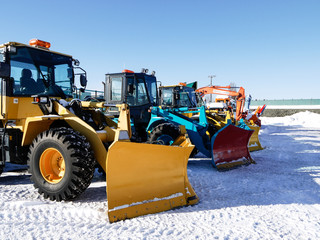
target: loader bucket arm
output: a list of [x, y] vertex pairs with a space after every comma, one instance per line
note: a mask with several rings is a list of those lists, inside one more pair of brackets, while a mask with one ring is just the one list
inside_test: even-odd
[[195, 145], [198, 150], [202, 153], [208, 157], [211, 157], [210, 144], [209, 138], [206, 136], [206, 132], [208, 124], [207, 121], [204, 107], [201, 107], [199, 111], [200, 116], [199, 117], [199, 121], [195, 121], [173, 110], [173, 111], [168, 110], [157, 107], [153, 107], [151, 111], [151, 119], [147, 128], [148, 131], [151, 131], [153, 126], [155, 126], [159, 120], [159, 119], [163, 119], [167, 122], [174, 124], [174, 125], [185, 126], [189, 137], [193, 145]]
[[79, 132], [84, 136], [86, 137], [92, 148], [95, 156], [95, 158], [101, 167], [102, 167], [105, 171], [107, 167], [106, 164], [107, 152], [103, 144], [96, 131], [88, 124], [72, 113], [56, 101], [53, 101], [53, 105], [54, 109], [58, 115], [63, 117], [63, 120], [67, 122], [72, 128], [73, 129]]
[[242, 114], [244, 106], [245, 100], [245, 91], [243, 87], [240, 87], [239, 91], [238, 92], [236, 107], [236, 120], [238, 121], [242, 118]]
[[[130, 117], [121, 116], [122, 121], [120, 125], [124, 126], [125, 130], [118, 127], [115, 134], [115, 138], [113, 142], [109, 147], [107, 151], [98, 135], [93, 128], [73, 114], [57, 102], [54, 102], [54, 108], [59, 115], [64, 117], [64, 120], [74, 129], [78, 131], [86, 137], [94, 151], [96, 159], [106, 172], [107, 181], [108, 214], [110, 222], [114, 222], [147, 214], [155, 213], [182, 206], [196, 204], [199, 200], [189, 182], [187, 175], [187, 165], [188, 159], [194, 147], [186, 136], [179, 146], [168, 146], [130, 142], [129, 138], [120, 141], [121, 132], [126, 132], [129, 130], [129, 134], [123, 134], [129, 137], [130, 129], [126, 129], [131, 124], [124, 121], [129, 121]], [[128, 115], [129, 111], [127, 105], [121, 105], [120, 110], [120, 115]]]

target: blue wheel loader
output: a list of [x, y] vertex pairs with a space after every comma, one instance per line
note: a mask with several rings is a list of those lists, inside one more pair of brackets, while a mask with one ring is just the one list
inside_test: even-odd
[[[218, 130], [225, 126], [230, 122], [238, 127], [254, 131], [249, 140], [248, 147], [250, 152], [263, 149], [259, 140], [258, 134], [259, 134], [260, 127], [251, 120], [249, 121], [243, 117], [242, 111], [244, 100], [244, 89], [240, 88], [239, 92], [224, 90], [223, 94], [227, 95], [226, 93], [230, 92], [232, 99], [228, 98], [219, 99], [223, 101], [211, 103], [207, 106], [202, 98], [206, 94], [210, 94], [210, 90], [216, 86], [197, 89], [197, 82], [188, 84], [184, 83], [179, 83], [179, 85], [167, 86], [159, 86], [159, 92], [161, 97], [160, 102], [161, 106], [165, 108], [174, 108], [177, 112], [194, 119], [199, 119], [199, 113], [196, 111], [190, 112], [189, 109], [198, 109], [203, 106], [206, 108], [206, 117], [209, 125], [213, 126]], [[170, 96], [174, 93], [178, 99], [172, 104], [167, 104], [168, 100], [165, 96]], [[212, 93], [219, 94], [222, 92], [217, 91], [212, 91]], [[230, 102], [231, 100], [234, 104], [228, 104], [225, 102]], [[208, 92], [203, 93], [205, 89], [209, 89]], [[211, 107], [215, 105], [215, 109]], [[173, 102], [170, 99], [169, 102]]]
[[[200, 108], [196, 108], [193, 104], [193, 100], [189, 99], [188, 95], [181, 96], [171, 89], [160, 91], [160, 96], [158, 95], [157, 80], [154, 73], [148, 75], [144, 68], [139, 74], [125, 69], [122, 73], [106, 74], [105, 91], [105, 99], [108, 104], [115, 104], [124, 103], [128, 104], [130, 109], [133, 141], [143, 142], [146, 141], [153, 143], [168, 145], [174, 144], [177, 138], [180, 134], [180, 126], [184, 126], [193, 145], [195, 145], [196, 149], [208, 157], [212, 159], [213, 166], [219, 169], [228, 169], [240, 165], [254, 163], [248, 150], [248, 142], [253, 131], [247, 130], [237, 127], [230, 123], [218, 130], [214, 125], [208, 123], [204, 107]], [[180, 113], [183, 109], [184, 113], [197, 113], [197, 119], [188, 117]], [[107, 113], [117, 118], [117, 109], [110, 109]], [[181, 107], [183, 101], [186, 106]]]

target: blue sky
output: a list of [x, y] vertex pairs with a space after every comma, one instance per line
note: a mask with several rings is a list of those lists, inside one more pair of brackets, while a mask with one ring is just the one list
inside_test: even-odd
[[1, 6], [1, 26], [0, 43], [11, 41], [28, 43], [30, 39], [35, 38], [51, 42], [51, 50], [69, 54], [80, 60], [81, 65], [88, 73], [88, 89], [102, 90], [102, 83], [105, 73], [121, 72], [125, 68], [136, 71], [147, 68], [151, 71], [155, 70], [159, 81], [164, 85], [186, 82], [198, 81], [199, 88], [210, 83], [209, 75], [216, 75], [213, 84], [218, 85], [227, 85], [231, 82], [243, 87], [256, 99], [320, 98], [320, 1], [316, 0], [297, 1], [293, 0], [247, 0], [177, 1], [170, 0], [154, 1], [72, 1], [35, 1], [2, 1]]

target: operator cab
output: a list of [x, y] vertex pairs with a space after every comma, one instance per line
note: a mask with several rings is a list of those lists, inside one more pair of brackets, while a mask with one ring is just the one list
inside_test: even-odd
[[[130, 114], [132, 123], [132, 127], [136, 128], [137, 136], [144, 136], [142, 141], [146, 139], [146, 128], [149, 122], [151, 115], [149, 111], [150, 107], [154, 106], [158, 106], [157, 85], [157, 80], [155, 76], [154, 72], [151, 74], [147, 74], [147, 70], [143, 68], [142, 72], [138, 73], [128, 70], [124, 70], [122, 73], [106, 74], [105, 87], [104, 93], [105, 97], [106, 103], [112, 105], [124, 103], [128, 104], [130, 109]], [[114, 107], [109, 107], [107, 114], [117, 117], [119, 116], [118, 108]], [[132, 139], [133, 141], [136, 139]]]
[[153, 75], [149, 75], [143, 72], [139, 73], [134, 72], [129, 70], [124, 70], [122, 73], [106, 74], [105, 95], [106, 102], [109, 104], [120, 104], [125, 102], [131, 107], [135, 107], [147, 105], [150, 106], [157, 106], [157, 88], [156, 77]]
[[[74, 69], [73, 64], [78, 65], [79, 62], [68, 55], [55, 52], [49, 50], [50, 43], [34, 39], [31, 40], [29, 45], [13, 42], [6, 43], [0, 46], [1, 77], [6, 80], [5, 93], [6, 96], [21, 97], [30, 97], [34, 95], [47, 95], [52, 97], [69, 98], [73, 97], [74, 83]], [[81, 74], [82, 83], [86, 85], [86, 74]], [[3, 70], [5, 69], [9, 70], [6, 72]]]
[[[10, 42], [0, 45], [0, 140], [1, 144], [0, 151], [0, 172], [7, 160], [13, 163], [24, 164], [26, 163], [29, 148], [28, 144], [21, 145], [24, 127], [21, 128], [16, 126], [23, 126], [26, 118], [48, 114], [42, 110], [49, 107], [49, 97], [60, 98], [64, 99], [73, 98], [75, 88], [74, 79], [75, 75], [79, 75], [82, 87], [86, 86], [86, 75], [84, 70], [79, 73], [74, 73], [74, 65], [78, 66], [79, 62], [68, 55], [49, 50], [50, 43], [35, 39], [29, 41], [29, 45], [15, 42]], [[42, 104], [38, 106], [37, 102]]]
[[178, 108], [182, 107], [193, 108], [197, 107], [198, 103], [199, 100], [195, 91], [193, 88], [184, 86], [182, 85], [176, 85], [172, 86], [167, 86], [159, 87], [160, 103], [161, 106], [165, 108]]

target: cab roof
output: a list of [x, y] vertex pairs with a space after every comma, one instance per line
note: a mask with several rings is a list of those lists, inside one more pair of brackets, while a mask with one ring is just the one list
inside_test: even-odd
[[37, 47], [21, 43], [15, 42], [8, 42], [3, 44], [2, 45], [1, 43], [0, 48], [3, 48], [7, 46], [22, 47], [26, 47], [39, 50], [44, 51], [50, 52], [56, 54], [66, 56], [72, 58], [72, 57], [73, 56], [62, 53], [56, 52], [46, 48], [41, 47]]

